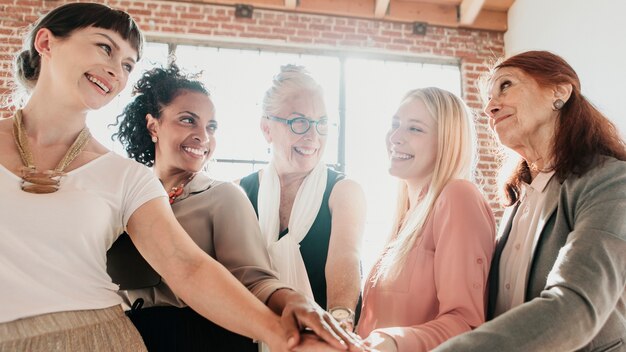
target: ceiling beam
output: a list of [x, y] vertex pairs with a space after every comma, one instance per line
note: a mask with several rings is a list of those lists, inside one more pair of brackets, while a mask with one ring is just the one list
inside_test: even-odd
[[[451, 27], [458, 27], [499, 31], [503, 32], [507, 30], [507, 13], [489, 9], [488, 5], [493, 2], [499, 3], [513, 0], [488, 0], [483, 10], [478, 13], [474, 22], [466, 25], [459, 23], [458, 6], [447, 2], [437, 3], [407, 0], [389, 0], [389, 5], [383, 17], [376, 19], [386, 21], [407, 23], [416, 22], [423, 22], [433, 25]], [[286, 9], [286, 0], [168, 0], [174, 2], [191, 2], [233, 6], [237, 3], [245, 3], [253, 6], [257, 9], [284, 11], [295, 13], [304, 13], [370, 19], [375, 18], [375, 5], [386, 1], [358, 0], [298, 0], [296, 9]]]
[[285, 6], [286, 8], [291, 10], [296, 9], [298, 0], [285, 0]]
[[461, 25], [468, 26], [473, 24], [484, 6], [485, 0], [463, 0], [460, 5], [460, 15], [459, 22]]
[[374, 17], [378, 19], [382, 18], [386, 15], [390, 2], [390, 0], [376, 0], [375, 8]]

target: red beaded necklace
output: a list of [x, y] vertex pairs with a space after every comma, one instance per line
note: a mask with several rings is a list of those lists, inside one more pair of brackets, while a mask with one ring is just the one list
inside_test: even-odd
[[183, 193], [184, 187], [184, 186], [190, 182], [195, 175], [195, 174], [191, 176], [187, 179], [187, 180], [180, 184], [180, 185], [172, 187], [171, 189], [168, 193], [169, 201], [170, 204], [173, 204], [177, 198], [178, 197]]

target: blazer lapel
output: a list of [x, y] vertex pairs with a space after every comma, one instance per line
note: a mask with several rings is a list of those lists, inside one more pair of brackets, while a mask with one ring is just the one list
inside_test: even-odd
[[498, 294], [499, 276], [499, 264], [503, 250], [509, 237], [514, 217], [519, 207], [519, 202], [514, 206], [506, 209], [501, 222], [502, 225], [497, 236], [496, 245], [490, 268], [488, 283], [489, 290], [488, 295], [487, 316], [487, 320], [490, 320], [494, 318], [496, 303]]

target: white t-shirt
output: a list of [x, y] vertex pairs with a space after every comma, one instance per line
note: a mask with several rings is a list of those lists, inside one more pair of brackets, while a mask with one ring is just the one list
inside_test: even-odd
[[122, 303], [117, 293], [118, 288], [111, 280], [106, 271], [106, 252], [123, 231], [130, 217], [136, 209], [149, 200], [166, 195], [159, 181], [147, 167], [110, 152], [72, 171], [61, 179], [61, 186], [57, 192], [48, 194], [31, 194], [21, 190], [21, 179], [0, 164], [0, 323], [52, 312], [106, 308]]

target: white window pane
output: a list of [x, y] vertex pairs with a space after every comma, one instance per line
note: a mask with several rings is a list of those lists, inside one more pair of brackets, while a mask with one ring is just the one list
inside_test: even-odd
[[[280, 66], [290, 63], [305, 66], [324, 89], [329, 118], [334, 122], [338, 122], [339, 60], [333, 57], [270, 52], [254, 50], [226, 49], [207, 47], [178, 45], [176, 49], [176, 61], [180, 68], [190, 73], [203, 73], [200, 78], [210, 91], [216, 108], [216, 117], [220, 126], [216, 135], [217, 141], [215, 159], [228, 159], [269, 161], [268, 146], [259, 128], [259, 122], [262, 115], [261, 103], [265, 92], [270, 86], [273, 76], [279, 72]], [[247, 175], [251, 166], [238, 167], [219, 164], [212, 166], [212, 173], [216, 178], [218, 174], [224, 179], [236, 179]], [[337, 163], [337, 130], [333, 128], [328, 137], [324, 161], [328, 163]]]

